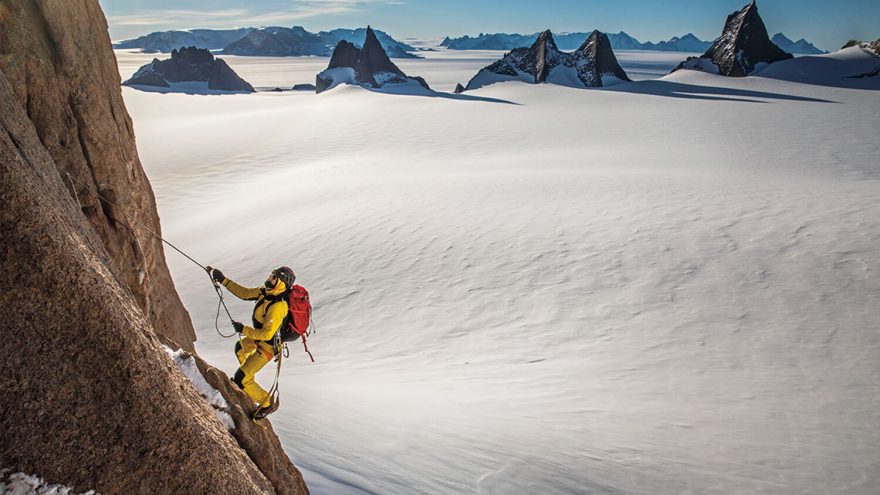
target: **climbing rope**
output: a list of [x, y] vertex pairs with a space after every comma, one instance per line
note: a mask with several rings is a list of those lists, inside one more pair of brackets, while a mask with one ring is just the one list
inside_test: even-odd
[[282, 342], [280, 336], [280, 329], [276, 334], [276, 346], [275, 344], [276, 360], [277, 364], [273, 384], [268, 391], [271, 398], [272, 403], [276, 404], [279, 399], [280, 401], [279, 381], [281, 368], [283, 357], [286, 357], [287, 349], [286, 343]]
[[230, 313], [225, 303], [223, 296], [222, 290], [219, 284], [211, 278], [211, 280], [214, 287], [215, 291], [218, 296], [218, 304], [216, 313], [215, 318], [215, 330], [221, 337], [225, 338], [229, 338], [234, 337], [237, 332], [233, 332], [232, 334], [226, 335], [221, 332], [219, 328], [219, 321], [221, 304], [224, 309], [228, 317], [233, 324], [235, 320], [232, 318]]
[[[218, 297], [218, 305], [215, 317], [215, 330], [222, 338], [232, 338], [237, 332], [227, 335], [223, 334], [219, 328], [220, 307], [224, 309], [231, 323], [235, 323], [224, 299], [221, 286], [212, 277], [211, 270], [165, 239], [142, 222], [130, 215], [121, 207], [101, 194], [96, 188], [88, 184], [80, 182], [80, 184], [93, 192], [102, 201], [113, 207], [131, 221], [139, 225], [147, 232], [173, 249], [199, 267], [207, 274]], [[281, 344], [275, 346], [277, 364], [273, 384], [269, 391], [270, 396], [274, 404], [280, 399], [279, 380], [283, 357], [288, 354], [286, 343], [280, 341], [280, 331], [276, 336], [277, 342]], [[68, 171], [66, 174], [71, 183], [76, 200], [82, 205], [77, 194], [74, 180]], [[134, 231], [129, 228], [134, 237]]]
[[[65, 172], [74, 190], [74, 195], [77, 201], [82, 205], [76, 191], [75, 182], [79, 182], [80, 185], [90, 190], [102, 201], [113, 207], [122, 214], [130, 221], [139, 225], [147, 232], [179, 253], [206, 272], [217, 294], [219, 300], [215, 322], [215, 329], [220, 336], [224, 338], [229, 338], [234, 336], [235, 332], [229, 335], [225, 335], [220, 331], [219, 326], [220, 307], [223, 307], [232, 324], [234, 321], [223, 297], [222, 290], [219, 284], [214, 280], [208, 267], [204, 266], [189, 255], [162, 237], [142, 222], [130, 215], [121, 207], [101, 194], [97, 189], [89, 184], [79, 181], [75, 181], [69, 172]], [[129, 227], [129, 229], [134, 237], [134, 232]]]

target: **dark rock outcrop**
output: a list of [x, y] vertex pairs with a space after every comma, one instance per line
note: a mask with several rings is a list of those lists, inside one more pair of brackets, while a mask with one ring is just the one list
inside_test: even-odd
[[770, 40], [765, 26], [758, 12], [757, 4], [754, 0], [739, 11], [735, 11], [728, 16], [722, 34], [701, 57], [688, 59], [673, 70], [685, 69], [704, 70], [727, 76], [744, 77], [751, 73], [759, 63], [771, 63], [792, 58], [791, 54], [782, 50]]
[[143, 86], [172, 87], [174, 83], [196, 82], [205, 84], [205, 89], [222, 91], [245, 92], [255, 92], [254, 88], [235, 73], [224, 60], [214, 57], [210, 50], [191, 47], [171, 51], [171, 59], [161, 60], [155, 59], [150, 63], [143, 66], [129, 79], [125, 81], [122, 85], [135, 86]]
[[359, 85], [374, 88], [379, 88], [390, 83], [405, 83], [411, 80], [417, 82], [426, 89], [430, 89], [424, 79], [416, 77], [409, 77], [405, 74], [391, 61], [382, 47], [372, 29], [368, 26], [366, 30], [366, 36], [363, 48], [359, 48], [352, 43], [344, 40], [339, 42], [334, 50], [327, 68], [316, 76], [316, 92], [319, 93], [343, 83]]
[[[222, 372], [205, 368], [204, 373], [225, 393], [239, 422], [231, 436], [204, 400], [173, 363], [161, 344], [192, 349], [195, 333], [168, 274], [161, 243], [149, 231], [161, 233], [153, 195], [138, 158], [131, 121], [122, 100], [118, 74], [104, 18], [97, 0], [46, 2], [6, 0], [0, 7], [0, 289], [4, 342], [0, 349], [0, 372], [6, 379], [0, 391], [0, 468], [37, 474], [48, 482], [105, 493], [307, 493], [299, 472], [290, 464], [270, 428], [257, 432], [234, 411], [251, 406], [242, 394], [219, 382]], [[114, 203], [100, 201], [97, 192]]]
[[[578, 66], [578, 72], [580, 79], [588, 86], [602, 87], [601, 75], [611, 75], [622, 81], [631, 81], [618, 62], [606, 35], [595, 30], [574, 55], [581, 55], [580, 60], [586, 62]], [[585, 83], [590, 80], [592, 84]]]
[[608, 38], [604, 33], [594, 30], [575, 52], [567, 53], [560, 51], [555, 44], [552, 33], [548, 30], [541, 33], [531, 48], [515, 48], [499, 60], [481, 70], [468, 84], [465, 90], [470, 90], [504, 80], [518, 80], [537, 84], [542, 83], [552, 83], [580, 87], [604, 87], [603, 76], [612, 76], [621, 82], [630, 80], [617, 61]]
[[304, 83], [300, 83], [302, 84], [296, 84], [291, 88], [295, 91], [314, 91], [316, 90], [316, 86], [312, 84]]
[[459, 94], [463, 93], [465, 90], [464, 86], [463, 86], [459, 83], [457, 83], [455, 89], [454, 88], [454, 93]]

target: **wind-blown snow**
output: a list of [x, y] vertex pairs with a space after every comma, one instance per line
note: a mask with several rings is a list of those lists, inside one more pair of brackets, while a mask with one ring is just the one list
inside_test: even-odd
[[182, 373], [189, 379], [200, 394], [212, 408], [215, 415], [226, 428], [227, 430], [231, 430], [235, 428], [234, 421], [228, 412], [228, 403], [219, 391], [212, 387], [206, 380], [198, 368], [195, 359], [182, 350], [174, 351], [167, 347], [164, 347]]
[[[506, 82], [464, 94], [469, 98], [396, 96], [345, 86], [320, 95], [293, 92], [214, 97], [147, 93], [122, 88], [136, 130], [140, 154], [156, 194], [165, 236], [204, 264], [216, 265], [237, 282], [256, 286], [277, 265], [290, 264], [312, 296], [318, 333], [309, 339], [315, 365], [294, 344], [281, 376], [281, 407], [271, 420], [291, 458], [303, 471], [313, 493], [337, 493], [874, 494], [880, 483], [880, 249], [879, 92], [799, 83], [764, 77], [729, 78], [682, 70], [668, 77], [587, 91], [557, 86]], [[230, 373], [236, 369], [233, 344], [213, 331], [216, 298], [202, 270], [169, 251], [171, 273], [198, 330], [200, 354]], [[436, 54], [402, 69], [449, 83], [486, 65], [478, 58], [446, 62]], [[242, 77], [272, 78], [273, 62], [240, 67], [227, 60]], [[291, 83], [309, 80], [292, 59], [277, 61]], [[252, 304], [227, 298], [234, 316], [247, 320]], [[271, 366], [257, 380], [271, 385]]]

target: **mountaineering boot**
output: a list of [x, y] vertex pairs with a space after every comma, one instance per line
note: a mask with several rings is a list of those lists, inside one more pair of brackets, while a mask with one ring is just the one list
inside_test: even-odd
[[264, 418], [278, 409], [280, 402], [281, 401], [276, 399], [271, 401], [269, 405], [260, 407], [252, 414], [252, 419], [259, 420]]

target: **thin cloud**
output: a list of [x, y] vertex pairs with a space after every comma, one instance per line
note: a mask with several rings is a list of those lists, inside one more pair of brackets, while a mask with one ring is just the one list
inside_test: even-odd
[[291, 3], [290, 8], [281, 8], [271, 12], [260, 12], [253, 9], [231, 9], [212, 11], [203, 11], [188, 9], [170, 9], [142, 11], [129, 14], [108, 16], [109, 24], [121, 27], [177, 25], [193, 20], [190, 24], [202, 27], [227, 27], [248, 25], [253, 26], [292, 22], [319, 16], [338, 15], [357, 12], [367, 7], [377, 5], [395, 5], [405, 3], [400, 0], [305, 0]]
[[166, 9], [162, 10], [153, 10], [130, 14], [120, 15], [108, 15], [109, 23], [121, 26], [145, 26], [169, 24], [176, 19], [180, 19], [196, 17], [209, 22], [222, 21], [227, 21], [249, 15], [248, 11], [244, 9], [231, 9], [216, 11], [203, 11], [180, 9]]

